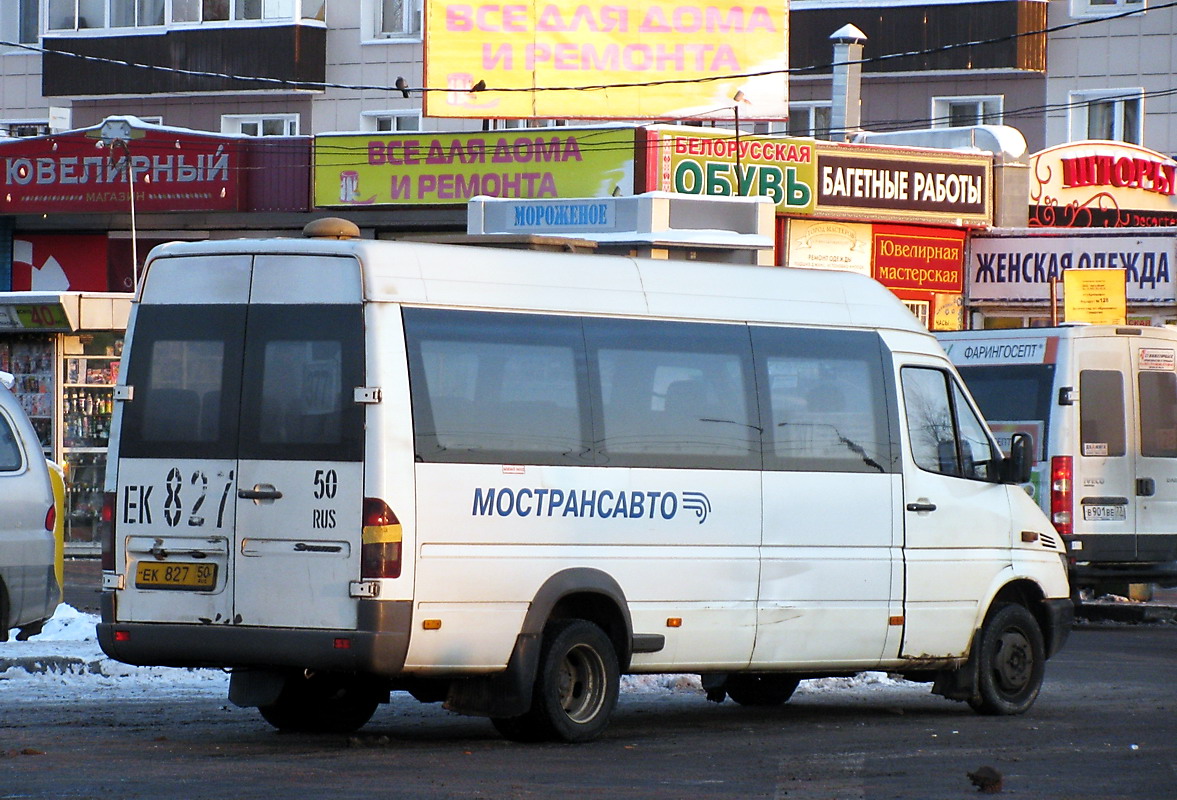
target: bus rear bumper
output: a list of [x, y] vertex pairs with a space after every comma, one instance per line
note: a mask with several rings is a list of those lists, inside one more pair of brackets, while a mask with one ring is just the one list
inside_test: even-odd
[[102, 620], [97, 627], [99, 644], [107, 656], [131, 665], [203, 668], [290, 668], [366, 674], [393, 677], [402, 671], [408, 646], [412, 606], [410, 601], [358, 600], [358, 626], [353, 630], [271, 628], [241, 625], [138, 622], [130, 623], [113, 622], [114, 599], [112, 592], [102, 595]]

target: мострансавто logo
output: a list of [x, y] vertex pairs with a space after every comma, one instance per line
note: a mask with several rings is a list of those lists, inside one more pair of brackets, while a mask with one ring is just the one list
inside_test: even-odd
[[672, 520], [682, 511], [693, 514], [698, 518], [698, 524], [705, 522], [711, 510], [709, 498], [703, 493], [691, 491], [678, 493], [671, 491], [655, 491], [569, 490], [538, 488], [482, 488], [474, 488], [472, 516], [563, 517], [583, 517]]

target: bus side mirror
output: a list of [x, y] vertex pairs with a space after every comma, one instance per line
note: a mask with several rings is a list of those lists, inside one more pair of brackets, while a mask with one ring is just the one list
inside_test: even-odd
[[1023, 484], [1030, 480], [1033, 460], [1032, 449], [1032, 438], [1029, 434], [1022, 432], [1012, 434], [1010, 449], [1010, 455], [1003, 459], [1002, 468], [1002, 479], [1004, 483]]

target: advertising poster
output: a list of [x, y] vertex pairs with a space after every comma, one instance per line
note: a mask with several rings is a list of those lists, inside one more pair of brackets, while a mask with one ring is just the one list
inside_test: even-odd
[[348, 134], [317, 136], [315, 140], [314, 195], [316, 207], [422, 204], [463, 204], [475, 196], [520, 198], [590, 197], [633, 195], [636, 129], [628, 127], [611, 128], [551, 128], [452, 134]]
[[787, 266], [799, 268], [833, 269], [854, 272], [868, 277], [872, 277], [871, 226], [865, 223], [845, 223], [829, 221], [791, 220], [788, 226], [788, 249]]
[[579, 0], [527, 0], [517, 3], [481, 3], [474, 0], [433, 0], [425, 5], [425, 115], [438, 117], [507, 118], [733, 119], [787, 119], [788, 2], [757, 4], [736, 0], [710, 0], [707, 4], [659, 1], [631, 4], [584, 3]]
[[1121, 269], [1089, 269], [1085, 270], [1069, 270], [1063, 273], [1064, 318], [1068, 322], [1083, 322], [1095, 324], [1126, 324], [1126, 294], [1125, 271]]
[[85, 234], [32, 234], [16, 233], [13, 240], [12, 291], [108, 291], [108, 240], [105, 235]]

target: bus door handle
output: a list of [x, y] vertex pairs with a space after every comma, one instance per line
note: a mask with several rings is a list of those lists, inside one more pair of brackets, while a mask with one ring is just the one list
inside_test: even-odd
[[935, 511], [937, 507], [934, 503], [926, 502], [911, 502], [906, 504], [906, 510], [912, 512], [930, 512]]
[[1136, 481], [1136, 492], [1137, 496], [1146, 497], [1154, 496], [1156, 490], [1155, 480], [1151, 478], [1138, 478]]
[[240, 499], [263, 500], [274, 500], [282, 498], [283, 494], [270, 484], [257, 484], [251, 489], [239, 489], [237, 494]]

